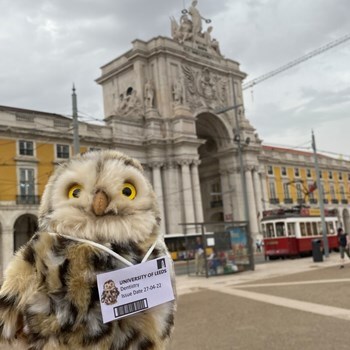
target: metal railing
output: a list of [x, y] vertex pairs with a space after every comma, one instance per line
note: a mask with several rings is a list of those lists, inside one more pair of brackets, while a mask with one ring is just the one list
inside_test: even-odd
[[36, 196], [30, 195], [27, 196], [20, 195], [16, 196], [16, 204], [21, 204], [38, 205], [40, 202], [40, 196]]

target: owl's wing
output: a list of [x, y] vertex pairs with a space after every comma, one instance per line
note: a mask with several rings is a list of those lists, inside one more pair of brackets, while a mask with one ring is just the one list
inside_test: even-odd
[[9, 265], [5, 273], [3, 283], [0, 290], [0, 339], [10, 341], [21, 335], [22, 335], [23, 319], [23, 313], [26, 301], [30, 295], [36, 272], [34, 264], [35, 259], [33, 249], [30, 243], [29, 243], [18, 251]]

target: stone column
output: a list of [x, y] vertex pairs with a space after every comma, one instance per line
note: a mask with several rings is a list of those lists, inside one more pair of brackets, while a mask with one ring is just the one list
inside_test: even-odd
[[221, 187], [222, 193], [223, 206], [224, 216], [224, 221], [233, 221], [233, 205], [232, 201], [233, 195], [232, 188], [230, 184], [229, 177], [229, 172], [226, 170], [220, 172]]
[[[181, 166], [182, 189], [183, 194], [184, 210], [185, 223], [195, 223], [194, 207], [191, 176], [190, 172], [190, 168], [189, 166], [191, 162], [190, 160], [180, 160], [179, 163]], [[188, 228], [187, 232], [193, 231], [194, 227], [186, 227]]]
[[268, 208], [269, 198], [267, 190], [266, 175], [267, 174], [263, 171], [264, 172], [260, 172], [260, 183], [262, 191], [262, 204], [263, 210], [266, 210]]
[[201, 162], [197, 160], [192, 163], [191, 170], [192, 187], [195, 213], [195, 221], [200, 223], [203, 222], [203, 207], [201, 193], [200, 183], [198, 170], [198, 166]]
[[166, 230], [167, 234], [182, 233], [184, 229], [178, 224], [183, 222], [179, 196], [181, 189], [179, 188], [178, 173], [178, 167], [177, 163], [170, 161], [164, 165], [164, 183], [165, 215], [167, 219], [166, 222]]
[[258, 168], [256, 167], [254, 167], [253, 172], [253, 178], [255, 194], [256, 203], [257, 217], [258, 215], [259, 224], [258, 226], [260, 231], [260, 221], [262, 217], [262, 196], [261, 185], [258, 172]]
[[233, 220], [236, 221], [245, 221], [244, 206], [243, 186], [239, 167], [235, 169], [231, 170], [228, 174], [231, 185], [234, 190], [231, 195], [233, 207]]
[[163, 191], [161, 172], [161, 168], [163, 164], [159, 162], [156, 162], [151, 164], [152, 168], [152, 175], [153, 187], [156, 194], [160, 211], [161, 222], [160, 227], [161, 233], [165, 235], [166, 233], [165, 225], [166, 219], [164, 208]]
[[255, 202], [254, 191], [251, 167], [246, 167], [245, 170], [245, 174], [247, 189], [247, 193], [249, 212], [249, 218], [250, 230], [252, 234], [252, 238], [255, 239], [256, 234], [259, 232], [258, 227], [257, 220], [257, 216]]

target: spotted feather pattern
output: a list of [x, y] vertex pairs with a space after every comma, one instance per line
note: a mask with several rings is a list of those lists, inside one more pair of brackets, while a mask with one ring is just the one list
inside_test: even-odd
[[[139, 349], [164, 349], [173, 328], [174, 320], [175, 302], [171, 302], [123, 319], [103, 324], [96, 281], [96, 274], [125, 267], [125, 265], [107, 253], [86, 243], [77, 242], [58, 235], [39, 231], [32, 240], [19, 251], [6, 273], [5, 281], [0, 292], [0, 329], [2, 338], [11, 341], [19, 339], [32, 350], [51, 349], [112, 349], [116, 350]], [[139, 263], [147, 252], [131, 242], [123, 245], [111, 244], [108, 247], [133, 263]], [[150, 259], [167, 254], [165, 247], [158, 243]]]

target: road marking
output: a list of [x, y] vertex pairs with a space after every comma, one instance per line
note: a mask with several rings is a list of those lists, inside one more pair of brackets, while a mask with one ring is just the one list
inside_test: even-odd
[[242, 290], [231, 288], [224, 287], [219, 289], [211, 286], [206, 288], [213, 291], [214, 291], [245, 298], [266, 303], [306, 312], [317, 314], [323, 316], [328, 316], [344, 320], [350, 321], [350, 310], [346, 309], [329, 306], [313, 303], [295, 300], [287, 298], [280, 297], [259, 293]]
[[350, 278], [345, 278], [347, 279], [337, 279], [319, 280], [307, 281], [287, 282], [269, 283], [251, 284], [241, 285], [231, 284], [227, 284], [228, 287], [241, 288], [255, 288], [260, 287], [283, 286], [304, 285], [320, 284], [333, 283], [339, 283], [350, 282]]

